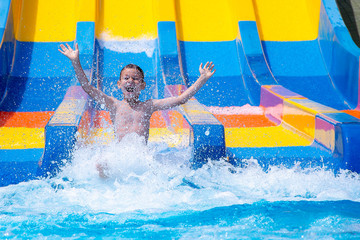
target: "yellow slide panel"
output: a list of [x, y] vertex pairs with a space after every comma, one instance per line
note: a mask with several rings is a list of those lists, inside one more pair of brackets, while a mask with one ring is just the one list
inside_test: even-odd
[[293, 98], [295, 99], [285, 99], [283, 109], [283, 121], [287, 123], [288, 125], [292, 126], [296, 129], [304, 134], [308, 135], [310, 138], [314, 138], [315, 134], [315, 118], [318, 113], [337, 113], [337, 110], [318, 103], [312, 101], [308, 99], [299, 99]]
[[157, 23], [154, 16], [153, 1], [149, 0], [99, 0], [98, 5], [98, 9], [96, 25], [96, 38], [104, 40], [122, 40], [145, 39], [155, 39], [157, 36]]
[[255, 12], [261, 40], [268, 41], [303, 41], [316, 39], [318, 34], [321, 0], [254, 0]]
[[175, 6], [175, 0], [153, 0], [154, 8], [153, 6], [154, 11], [154, 15], [157, 17], [157, 21], [176, 21]]
[[0, 130], [0, 149], [16, 149], [39, 148], [45, 148], [44, 128], [36, 128], [14, 127], [2, 127]]
[[186, 41], [230, 41], [235, 39], [238, 35], [238, 21], [254, 21], [255, 17], [252, 2], [251, 0], [231, 0], [227, 1], [211, 0], [176, 0], [176, 9], [178, 36], [179, 40]]
[[15, 32], [15, 38], [20, 41], [37, 42], [48, 42], [71, 41], [75, 40], [76, 30], [76, 23], [79, 21], [95, 21], [96, 4], [95, 0], [33, 0], [14, 0], [13, 5], [13, 12]]
[[268, 127], [240, 128], [225, 128], [225, 135], [226, 147], [274, 147], [297, 146], [307, 146], [311, 144], [312, 140], [301, 135], [297, 134], [281, 125], [278, 126]]
[[115, 37], [126, 39], [140, 38], [155, 39], [157, 35], [157, 21], [172, 21], [176, 20], [179, 39], [185, 41], [223, 41], [234, 40], [238, 34], [237, 21], [257, 21], [261, 39], [271, 41], [300, 41], [317, 39], [320, 7], [320, 0], [230, 0], [226, 1], [208, 0], [94, 0], [13, 0], [13, 10], [15, 33], [16, 39], [20, 41], [46, 42], [71, 41], [75, 39], [77, 21], [96, 21], [96, 37], [104, 39]]
[[189, 146], [189, 136], [190, 132], [189, 129], [180, 129], [175, 133], [172, 131], [166, 128], [151, 128], [149, 134], [150, 134], [149, 138], [149, 142], [163, 143], [167, 143], [169, 147], [180, 147]]

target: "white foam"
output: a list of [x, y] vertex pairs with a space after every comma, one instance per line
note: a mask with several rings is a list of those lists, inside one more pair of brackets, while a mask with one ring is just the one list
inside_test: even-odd
[[156, 48], [156, 40], [144, 35], [140, 37], [135, 39], [131, 39], [119, 37], [115, 37], [111, 36], [108, 32], [104, 32], [100, 34], [100, 36], [99, 43], [101, 48], [105, 48], [110, 50], [113, 51], [121, 53], [140, 53], [144, 52], [149, 58], [152, 57], [154, 52]]
[[[255, 159], [244, 160], [245, 166], [241, 168], [232, 166], [224, 160], [211, 162], [197, 170], [191, 169], [189, 165], [191, 154], [191, 148], [175, 149], [168, 148], [165, 144], [153, 144], [145, 145], [143, 139], [135, 135], [129, 135], [119, 143], [114, 142], [106, 146], [96, 145], [81, 147], [75, 151], [72, 163], [67, 165], [57, 177], [49, 179], [38, 180], [0, 188], [0, 209], [11, 212], [15, 212], [24, 217], [22, 213], [26, 208], [26, 214], [38, 213], [38, 214], [80, 212], [133, 213], [140, 211], [149, 213], [154, 212], [180, 211], [185, 210], [203, 210], [221, 206], [249, 203], [265, 200], [270, 201], [292, 201], [309, 200], [313, 201], [344, 200], [360, 201], [360, 178], [359, 174], [343, 171], [336, 175], [332, 171], [321, 168], [313, 168], [303, 169], [298, 165], [289, 169], [281, 166], [274, 166], [265, 172], [259, 165]], [[96, 166], [98, 162], [107, 164], [109, 177], [105, 179], [100, 178]]]

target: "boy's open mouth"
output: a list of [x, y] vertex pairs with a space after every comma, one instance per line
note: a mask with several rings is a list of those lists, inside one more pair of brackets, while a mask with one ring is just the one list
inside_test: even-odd
[[129, 86], [124, 88], [127, 90], [125, 91], [130, 92], [134, 92], [134, 89], [136, 88]]

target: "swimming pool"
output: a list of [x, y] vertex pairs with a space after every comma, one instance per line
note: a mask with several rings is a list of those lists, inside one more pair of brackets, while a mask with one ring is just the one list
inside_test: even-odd
[[[196, 170], [189, 168], [190, 148], [168, 148], [164, 143], [151, 143], [146, 147], [137, 137], [132, 136], [119, 143], [113, 143], [106, 146], [96, 144], [79, 148], [75, 151], [72, 163], [65, 166], [62, 172], [56, 178], [35, 180], [0, 188], [0, 226], [2, 238], [7, 239], [29, 238], [44, 239], [92, 239], [96, 238], [117, 239], [123, 238], [138, 239], [237, 239], [245, 238], [256, 239], [356, 239], [360, 237], [360, 175], [345, 170], [336, 174], [332, 171], [320, 167], [303, 169], [296, 165], [291, 168], [272, 166], [265, 172], [253, 158], [245, 160], [242, 168], [235, 167], [222, 160], [209, 163]], [[108, 179], [99, 178], [95, 165], [98, 161], [107, 161], [110, 170]]]

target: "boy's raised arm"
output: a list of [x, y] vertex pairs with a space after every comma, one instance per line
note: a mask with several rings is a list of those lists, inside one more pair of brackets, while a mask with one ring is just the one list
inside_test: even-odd
[[214, 68], [214, 64], [211, 62], [207, 62], [203, 68], [203, 63], [201, 63], [199, 68], [200, 76], [195, 83], [188, 88], [180, 95], [176, 97], [172, 97], [163, 99], [159, 99], [153, 100], [153, 111], [168, 109], [185, 103], [194, 96], [207, 81], [209, 78], [213, 76], [216, 71]]
[[110, 97], [90, 84], [88, 80], [80, 63], [79, 57], [79, 53], [78, 44], [75, 45], [75, 50], [73, 50], [67, 43], [65, 47], [65, 45], [61, 44], [60, 47], [62, 49], [58, 49], [61, 53], [70, 59], [75, 70], [77, 78], [84, 91], [94, 99], [100, 104], [104, 104], [108, 109], [112, 108], [114, 104], [114, 100]]

